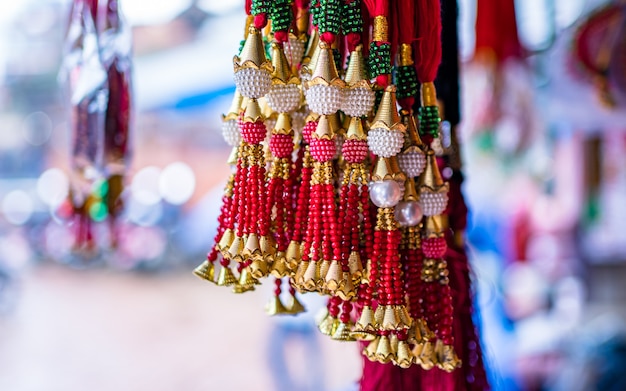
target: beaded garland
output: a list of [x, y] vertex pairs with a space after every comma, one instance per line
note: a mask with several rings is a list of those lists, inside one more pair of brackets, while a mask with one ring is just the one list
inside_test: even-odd
[[[213, 248], [194, 274], [222, 286], [230, 286], [236, 294], [251, 291], [260, 280], [273, 275], [274, 293], [265, 310], [271, 315], [294, 314], [304, 311], [296, 293], [316, 292], [328, 296], [327, 311], [318, 326], [322, 333], [340, 341], [367, 340], [363, 354], [372, 360], [406, 368], [415, 365], [452, 371], [461, 365], [452, 348], [452, 302], [448, 282], [443, 217], [448, 201], [448, 186], [441, 177], [430, 141], [438, 136], [440, 117], [432, 85], [422, 85], [422, 105], [419, 111], [419, 132], [410, 106], [419, 93], [412, 51], [404, 45], [395, 68], [395, 85], [390, 85], [392, 68], [389, 28], [398, 28], [393, 5], [385, 1], [363, 1], [370, 15], [363, 14], [360, 0], [327, 0], [299, 1], [293, 9], [290, 1], [252, 0], [246, 38], [234, 63], [237, 92], [229, 113], [224, 116], [222, 131], [225, 141], [235, 149], [230, 161], [234, 171], [225, 190]], [[266, 49], [260, 35], [269, 20], [273, 34]], [[369, 15], [373, 18], [373, 37], [364, 43], [362, 33], [369, 30]], [[258, 100], [265, 100], [273, 118], [270, 123]], [[285, 283], [289, 293], [289, 302], [282, 303]], [[300, 27], [312, 17], [312, 30]], [[348, 66], [343, 70], [344, 54], [349, 54]], [[370, 49], [368, 58], [364, 58], [363, 47]], [[305, 54], [303, 43], [310, 40]]]

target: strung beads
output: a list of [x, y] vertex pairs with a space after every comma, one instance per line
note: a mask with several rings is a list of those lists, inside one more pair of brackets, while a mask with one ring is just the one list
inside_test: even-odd
[[311, 156], [316, 160], [320, 162], [326, 162], [332, 160], [335, 155], [336, 151], [336, 145], [334, 140], [312, 138], [310, 146]]
[[398, 155], [398, 162], [401, 169], [408, 177], [416, 177], [420, 175], [423, 171], [425, 167], [426, 163], [426, 159], [424, 153], [420, 151], [410, 151]]
[[270, 139], [269, 146], [273, 156], [277, 158], [285, 158], [290, 157], [293, 151], [294, 146], [293, 141], [293, 137], [289, 135], [281, 134], [273, 134]]
[[370, 88], [360, 87], [347, 89], [345, 92], [342, 107], [342, 111], [347, 115], [353, 117], [361, 117], [367, 115], [371, 110], [373, 106], [375, 98], [375, 93]]
[[239, 128], [237, 121], [233, 119], [233, 120], [224, 121], [222, 124], [222, 135], [224, 139], [229, 146], [238, 146], [241, 140], [241, 136]]
[[397, 131], [380, 128], [373, 128], [368, 132], [367, 141], [370, 149], [376, 156], [387, 158], [397, 155], [402, 149], [404, 142], [404, 136], [401, 132]]
[[237, 87], [242, 96], [249, 98], [259, 98], [264, 96], [269, 92], [271, 85], [271, 74], [267, 71], [262, 69], [244, 68], [236, 72], [234, 76], [234, 80]]
[[329, 115], [335, 113], [341, 108], [342, 98], [342, 93], [340, 88], [334, 86], [318, 85], [311, 85], [306, 91], [306, 98], [310, 108], [313, 112], [324, 115]]
[[420, 194], [420, 204], [423, 212], [425, 216], [435, 216], [443, 213], [446, 208], [448, 202], [448, 198], [447, 191], [436, 192], [426, 191], [422, 191]]
[[270, 89], [266, 97], [269, 105], [273, 110], [279, 113], [286, 113], [297, 109], [300, 103], [300, 91], [297, 85], [293, 84], [281, 85], [283, 84], [274, 84]]
[[342, 147], [342, 153], [345, 160], [350, 163], [359, 163], [366, 159], [368, 152], [368, 148], [366, 140], [355, 140], [353, 139], [345, 141]]
[[437, 237], [435, 238], [430, 238], [423, 240], [422, 244], [422, 248], [424, 255], [428, 258], [443, 258], [447, 250], [447, 246], [445, 238], [441, 237]]

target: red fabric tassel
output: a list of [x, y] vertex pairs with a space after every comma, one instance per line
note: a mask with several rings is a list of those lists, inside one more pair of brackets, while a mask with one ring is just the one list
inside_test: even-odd
[[509, 58], [521, 58], [523, 54], [523, 50], [518, 35], [515, 11], [515, 4], [514, 0], [478, 0], [477, 5], [476, 28], [475, 57], [479, 57], [482, 55], [495, 56], [496, 63], [500, 64]]
[[416, 15], [417, 35], [417, 40], [415, 46], [415, 64], [419, 80], [422, 83], [432, 82], [435, 80], [442, 56], [441, 37], [441, 27], [440, 0], [422, 0], [417, 3]]

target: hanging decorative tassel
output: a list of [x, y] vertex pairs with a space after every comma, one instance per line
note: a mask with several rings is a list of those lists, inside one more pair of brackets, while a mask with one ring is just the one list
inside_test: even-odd
[[71, 181], [70, 202], [73, 207], [74, 253], [88, 259], [96, 255], [97, 248], [93, 230], [93, 213], [100, 202], [96, 189], [103, 176], [104, 131], [109, 82], [107, 70], [102, 62], [99, 39], [96, 28], [97, 12], [97, 0], [75, 0], [72, 5], [69, 28], [66, 40], [64, 61], [60, 76], [63, 81], [70, 110], [71, 154]]

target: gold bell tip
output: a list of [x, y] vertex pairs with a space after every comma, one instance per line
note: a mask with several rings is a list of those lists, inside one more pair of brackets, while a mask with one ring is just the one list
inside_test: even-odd
[[396, 90], [394, 85], [389, 85], [385, 90], [377, 111], [375, 116], [371, 123], [370, 127], [371, 129], [378, 128], [393, 130], [405, 131], [405, 127], [401, 120], [397, 109], [396, 96]]
[[194, 269], [193, 274], [202, 279], [210, 282], [215, 283], [214, 276], [215, 269], [213, 264], [208, 261], [204, 261], [203, 263]]
[[240, 55], [234, 57], [235, 72], [242, 68], [253, 68], [258, 69], [263, 68], [271, 72], [273, 67], [267, 58], [260, 30], [251, 25]]
[[425, 168], [423, 172], [420, 176], [420, 187], [425, 187], [433, 191], [437, 191], [444, 186], [444, 182], [441, 176], [438, 166], [435, 154], [433, 150], [429, 150], [426, 155], [426, 164]]
[[286, 314], [289, 312], [288, 311], [283, 304], [278, 296], [273, 296], [268, 303], [265, 308], [266, 313], [271, 316], [273, 316], [282, 314]]
[[237, 278], [235, 276], [232, 271], [229, 267], [222, 267], [219, 274], [217, 281], [217, 285], [220, 286], [230, 286], [238, 282]]
[[291, 315], [296, 315], [305, 312], [306, 310], [302, 303], [295, 296], [291, 296], [290, 301], [287, 306], [288, 312]]
[[331, 339], [339, 341], [355, 341], [355, 340], [352, 336], [350, 330], [352, 325], [341, 322], [340, 321], [335, 331], [331, 336]]

